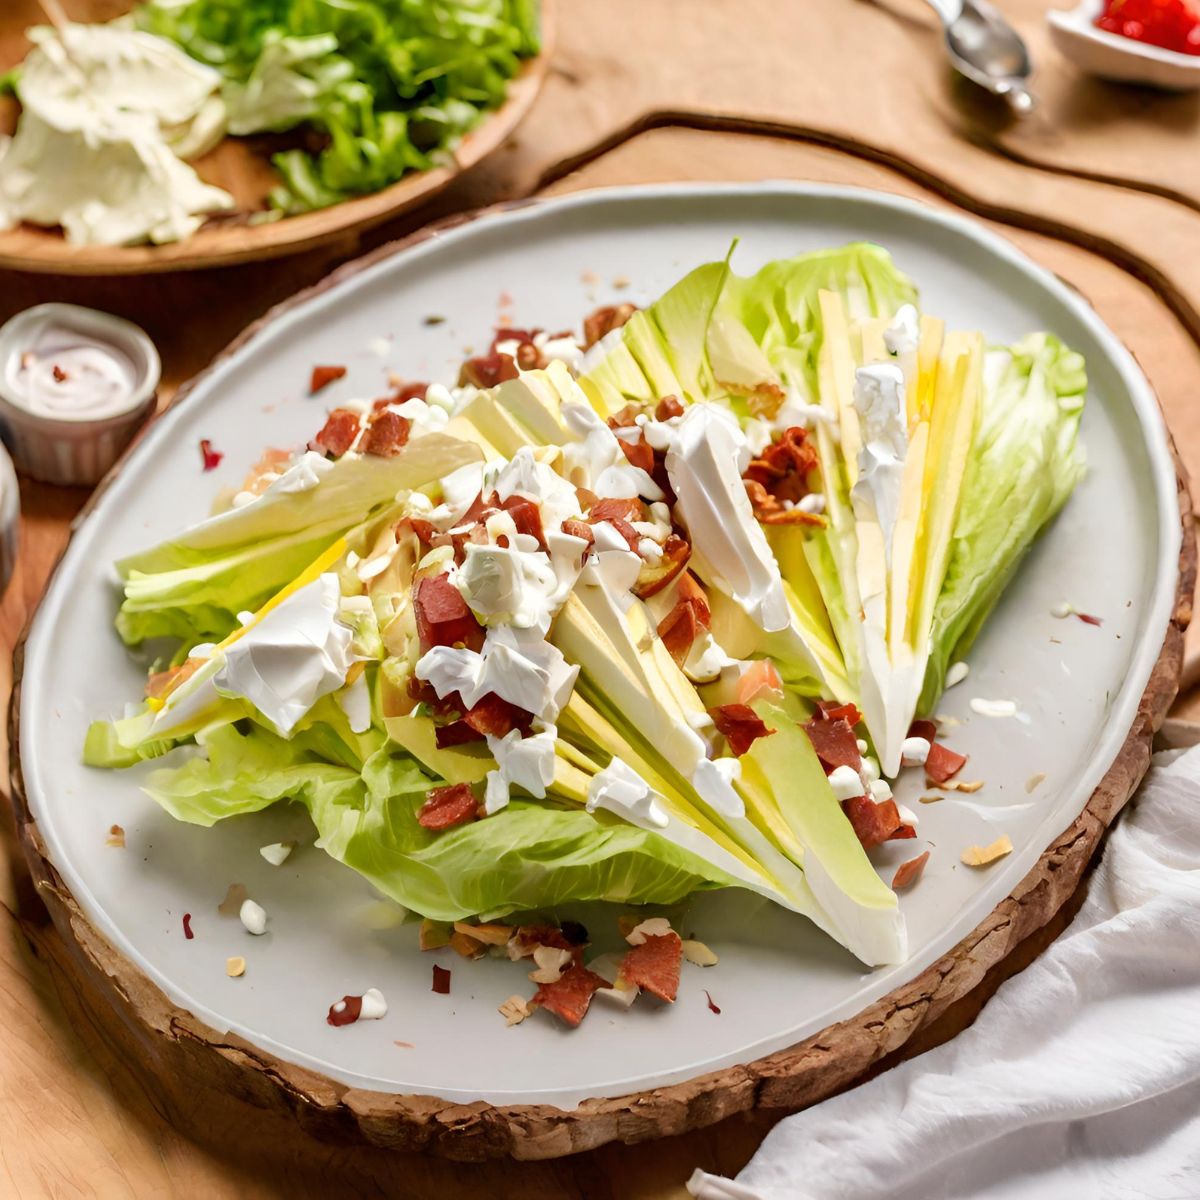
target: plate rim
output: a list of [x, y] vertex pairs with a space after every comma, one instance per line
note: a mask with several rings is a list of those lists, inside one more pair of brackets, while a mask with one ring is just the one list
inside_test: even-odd
[[548, 76], [556, 41], [558, 0], [540, 0], [540, 52], [526, 59], [508, 84], [503, 103], [467, 132], [452, 152], [450, 163], [410, 174], [380, 190], [347, 199], [327, 208], [311, 211], [255, 227], [244, 224], [218, 225], [164, 245], [78, 246], [67, 242], [62, 234], [46, 228], [21, 224], [0, 232], [0, 267], [35, 274], [53, 274], [71, 277], [114, 277], [219, 268], [301, 254], [340, 238], [357, 236], [426, 202], [497, 151], [529, 114]]
[[[482, 1138], [485, 1152], [547, 1158], [618, 1137], [634, 1140], [704, 1124], [764, 1101], [765, 1094], [794, 1096], [798, 1080], [813, 1067], [805, 1061], [805, 1047], [826, 1045], [834, 1032], [860, 1049], [849, 1057], [859, 1068], [829, 1084], [801, 1093], [805, 1103], [826, 1094], [908, 1039], [915, 1025], [882, 1021], [883, 1037], [872, 1035], [873, 1052], [864, 1053], [863, 1022], [923, 983], [936, 983], [938, 1013], [980, 980], [983, 968], [962, 969], [964, 963], [978, 962], [981, 944], [995, 944], [994, 920], [1006, 905], [1037, 910], [1034, 919], [1006, 921], [1011, 931], [993, 962], [1063, 904], [1107, 825], [1141, 778], [1148, 762], [1150, 739], [1177, 688], [1183, 629], [1188, 621], [1195, 562], [1186, 479], [1150, 384], [1127, 349], [1084, 299], [999, 235], [974, 220], [877, 189], [763, 181], [748, 184], [673, 184], [595, 189], [553, 198], [516, 201], [450, 217], [349, 263], [266, 312], [179, 389], [144, 441], [168, 436], [174, 411], [222, 364], [269, 325], [323, 293], [417, 245], [479, 221], [525, 210], [555, 209], [633, 199], [786, 193], [820, 199], [853, 199], [908, 211], [935, 225], [949, 226], [1015, 265], [1064, 304], [1107, 346], [1138, 420], [1154, 470], [1160, 543], [1151, 613], [1164, 609], [1165, 639], [1160, 649], [1149, 635], [1158, 622], [1149, 623], [1130, 673], [1148, 679], [1122, 744], [1074, 823], [1030, 864], [1029, 872], [975, 929], [923, 971], [859, 1013], [790, 1048], [687, 1080], [620, 1097], [585, 1101], [572, 1110], [544, 1103], [489, 1105], [366, 1090], [343, 1084], [228, 1034], [219, 1034], [173, 1002], [92, 924], [55, 869], [30, 808], [22, 772], [19, 727], [26, 650], [71, 544], [63, 552], [15, 652], [10, 723], [14, 801], [23, 846], [36, 878], [47, 883], [56, 924], [72, 938], [85, 929], [89, 958], [112, 978], [119, 974], [145, 1009], [185, 1018], [211, 1049], [227, 1053], [236, 1038], [240, 1054], [274, 1077], [285, 1100], [300, 1086], [307, 1104], [335, 1089], [366, 1137], [392, 1145], [398, 1136], [447, 1150]], [[666, 1111], [675, 1112], [686, 1097], [687, 1123], [646, 1133], [615, 1123], [614, 1112], [636, 1108], [649, 1119], [671, 1097]], [[72, 528], [72, 539], [125, 464], [131, 449], [98, 487]], [[467, 1126], [447, 1130], [432, 1110], [476, 1113]], [[1074, 872], [1063, 870], [1063, 847], [1085, 848]], [[1167, 467], [1177, 489], [1176, 501], [1165, 505]], [[943, 986], [949, 976], [958, 979], [951, 996]], [[544, 1137], [531, 1138], [531, 1126], [540, 1123]], [[1171, 515], [1177, 502], [1182, 520], [1178, 526]], [[936, 1014], [929, 1003], [923, 1023]], [[1102, 730], [1122, 724], [1110, 718]]]

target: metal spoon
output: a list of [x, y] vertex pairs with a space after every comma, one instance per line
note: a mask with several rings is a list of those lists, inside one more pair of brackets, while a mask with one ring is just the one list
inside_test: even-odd
[[1028, 50], [1023, 40], [998, 10], [985, 0], [928, 0], [943, 22], [947, 47], [951, 63], [959, 73], [996, 95], [1004, 97], [1016, 114], [1024, 115], [1032, 110], [1036, 101], [1026, 85], [1033, 68]]

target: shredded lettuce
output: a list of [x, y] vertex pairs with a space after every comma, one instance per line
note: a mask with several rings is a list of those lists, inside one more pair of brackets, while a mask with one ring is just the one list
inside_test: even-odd
[[304, 124], [325, 144], [318, 150], [294, 147], [273, 156], [281, 182], [271, 196], [272, 207], [286, 213], [304, 212], [385, 188], [411, 171], [426, 169], [447, 159], [463, 135], [503, 102], [509, 81], [539, 48], [539, 10], [535, 0], [295, 0], [152, 0], [134, 13], [137, 27], [178, 43], [190, 56], [219, 70], [232, 134], [288, 131]]

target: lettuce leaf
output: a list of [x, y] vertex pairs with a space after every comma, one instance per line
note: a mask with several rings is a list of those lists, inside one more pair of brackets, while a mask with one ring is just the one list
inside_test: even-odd
[[490, 110], [499, 107], [523, 60], [539, 51], [539, 11], [536, 0], [460, 0], [444, 5], [422, 0], [151, 0], [133, 14], [138, 27], [178, 43], [190, 56], [219, 70], [232, 133], [283, 132], [304, 124], [324, 137], [322, 150], [286, 149], [272, 159], [282, 181], [271, 197], [272, 208], [288, 214], [308, 211], [387, 187], [410, 171], [426, 169], [446, 159], [462, 137]]
[[325, 851], [366, 878], [378, 890], [405, 907], [436, 920], [451, 921], [479, 915], [484, 919], [594, 899], [633, 904], [674, 904], [697, 890], [733, 885], [734, 879], [657, 835], [603, 813], [593, 814], [544, 802], [513, 800], [506, 808], [484, 820], [434, 834], [420, 826], [416, 818], [430, 788], [442, 782], [425, 774], [414, 760], [384, 747], [382, 740], [357, 764], [347, 743], [340, 746], [351, 762], [330, 761], [330, 741], [339, 739], [332, 727], [313, 726], [288, 741], [256, 725], [245, 731], [228, 724], [204, 738], [205, 756], [151, 773], [144, 790], [177, 819], [204, 826], [289, 799], [307, 807]]
[[931, 654], [917, 711], [931, 712], [942, 692], [948, 664], [965, 655], [1024, 554], [1042, 530], [1059, 511], [1086, 470], [1085, 456], [1076, 441], [1087, 387], [1084, 359], [1051, 334], [1034, 332], [1009, 348], [989, 351], [985, 364], [982, 410], [968, 462], [944, 580], [934, 607]]
[[176, 637], [190, 643], [220, 639], [237, 627], [237, 613], [254, 610], [302, 571], [343, 533], [367, 519], [373, 510], [391, 502], [398, 491], [422, 486], [469, 462], [483, 459], [479, 447], [439, 434], [427, 434], [411, 443], [419, 452], [407, 451], [391, 458], [349, 456], [331, 463], [316, 485], [305, 490], [286, 490], [280, 481], [252, 503], [208, 518], [158, 545], [119, 561], [115, 568], [124, 585], [124, 598], [115, 624], [124, 641], [131, 645], [152, 637]]

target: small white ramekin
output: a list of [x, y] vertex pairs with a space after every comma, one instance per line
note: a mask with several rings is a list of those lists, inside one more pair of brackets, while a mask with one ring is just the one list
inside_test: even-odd
[[[48, 303], [20, 312], [0, 328], [0, 431], [19, 471], [39, 481], [62, 485], [89, 486], [99, 481], [122, 453], [153, 408], [162, 371], [158, 352], [146, 333], [130, 321], [102, 312], [70, 304]], [[8, 391], [8, 363], [35, 343], [37, 332], [52, 322], [109, 343], [129, 357], [135, 368], [136, 381], [127, 406], [121, 412], [100, 418], [55, 418], [32, 412]]]
[[19, 486], [11, 459], [0, 443], [0, 596], [2, 596], [13, 572], [16, 558], [19, 532], [19, 517], [20, 507]]

